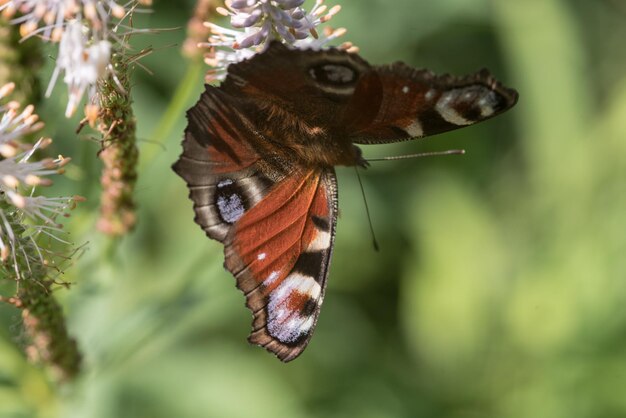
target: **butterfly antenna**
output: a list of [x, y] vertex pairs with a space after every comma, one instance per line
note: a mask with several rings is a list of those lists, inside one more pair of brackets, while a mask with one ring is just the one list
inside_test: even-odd
[[360, 175], [357, 167], [355, 165], [355, 171], [358, 179], [362, 194], [366, 212], [371, 233], [373, 246], [375, 251], [380, 251], [380, 250], [374, 231], [372, 223], [369, 209], [365, 194], [364, 189]]
[[431, 152], [427, 152], [397, 156], [393, 156], [378, 158], [367, 159], [366, 161], [370, 162], [381, 161], [389, 161], [407, 159], [423, 157], [435, 156], [452, 155], [461, 155], [465, 154], [465, 150], [453, 149], [454, 150], [439, 151]]

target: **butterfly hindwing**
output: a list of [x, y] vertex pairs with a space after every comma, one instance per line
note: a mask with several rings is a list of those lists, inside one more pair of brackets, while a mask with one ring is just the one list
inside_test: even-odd
[[247, 212], [234, 226], [225, 241], [226, 267], [237, 278], [237, 285], [246, 295], [246, 304], [254, 314], [253, 330], [249, 338], [250, 342], [263, 346], [284, 361], [292, 360], [304, 350], [316, 324], [324, 293], [332, 249], [336, 219], [336, 182], [334, 172], [329, 170], [310, 170], [294, 173], [280, 182], [254, 207]]

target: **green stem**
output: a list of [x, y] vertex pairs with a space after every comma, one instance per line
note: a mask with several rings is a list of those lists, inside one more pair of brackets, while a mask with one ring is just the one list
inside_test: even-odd
[[[185, 111], [191, 96], [197, 89], [198, 84], [198, 80], [204, 68], [204, 63], [196, 61], [190, 61], [185, 75], [177, 87], [174, 96], [160, 121], [154, 130], [150, 137], [156, 144], [164, 144], [171, 133], [180, 117]], [[158, 154], [160, 147], [150, 147], [142, 151], [141, 167], [143, 168], [151, 163]]]

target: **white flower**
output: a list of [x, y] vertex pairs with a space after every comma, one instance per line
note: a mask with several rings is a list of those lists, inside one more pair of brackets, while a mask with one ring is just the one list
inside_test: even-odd
[[[72, 117], [86, 91], [93, 111], [95, 103], [97, 81], [109, 74], [112, 43], [117, 43], [124, 34], [116, 33], [123, 20], [140, 4], [149, 6], [153, 0], [133, 0], [126, 2], [123, 6], [112, 0], [0, 0], [0, 11], [5, 17], [12, 18], [19, 12], [20, 16], [13, 19], [11, 23], [20, 25], [20, 33], [24, 39], [36, 35], [46, 41], [59, 42], [59, 50], [55, 69], [45, 96], [50, 95], [60, 73], [63, 73], [63, 80], [70, 90], [66, 112], [66, 117]], [[117, 19], [115, 24], [113, 18]]]
[[[61, 39], [65, 22], [76, 19], [80, 20], [84, 19], [88, 21], [90, 27], [96, 30], [100, 30], [107, 27], [111, 16], [121, 20], [126, 14], [128, 9], [132, 9], [134, 1], [122, 6], [111, 0], [0, 0], [0, 11], [6, 18], [11, 18], [18, 12], [22, 15], [12, 20], [13, 24], [20, 24], [20, 32], [23, 37], [29, 37], [35, 35], [41, 35], [44, 39], [57, 42]], [[138, 4], [147, 5], [152, 4], [152, 0], [138, 0]]]
[[328, 21], [340, 10], [340, 6], [336, 5], [327, 11], [327, 7], [323, 4], [323, 0], [318, 0], [308, 13], [301, 6], [305, 0], [232, 0], [226, 2], [227, 9], [221, 8], [217, 11], [231, 17], [231, 27], [236, 28], [256, 29], [241, 34], [235, 38], [234, 48], [246, 48], [259, 45], [277, 37], [281, 38], [288, 44], [294, 44], [298, 40], [305, 39], [310, 36], [317, 37], [315, 28], [322, 23]]
[[[204, 23], [212, 32], [208, 43], [201, 43], [198, 47], [209, 47], [210, 51], [205, 58], [205, 62], [213, 68], [207, 73], [207, 82], [224, 79], [229, 64], [244, 60], [261, 51], [273, 40], [278, 40], [298, 48], [321, 48], [345, 33], [345, 29], [334, 30], [327, 28], [320, 35], [316, 28], [331, 19], [341, 8], [337, 5], [328, 9], [323, 0], [317, 0], [311, 10], [307, 12], [301, 7], [305, 0], [225, 0], [226, 8], [219, 7], [216, 11], [225, 16], [229, 16], [232, 29], [219, 26], [210, 22]], [[351, 44], [347, 43], [341, 46], [345, 49], [356, 50]]]

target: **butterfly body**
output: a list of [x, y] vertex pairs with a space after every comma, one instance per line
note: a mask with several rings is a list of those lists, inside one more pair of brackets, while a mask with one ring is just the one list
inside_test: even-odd
[[[263, 157], [275, 155], [286, 157], [289, 161], [297, 162], [296, 166], [305, 166], [313, 168], [324, 167], [330, 168], [337, 165], [362, 165], [361, 152], [352, 142], [341, 121], [337, 116], [340, 109], [336, 108], [335, 103], [329, 105], [315, 104], [308, 108], [304, 106], [300, 108], [288, 105], [278, 100], [271, 100], [260, 94], [248, 94], [245, 87], [240, 90], [236, 90], [231, 93], [236, 99], [236, 107], [242, 115], [246, 117], [254, 128], [254, 135], [257, 139], [254, 144]], [[301, 91], [306, 95], [306, 88], [300, 87]], [[318, 108], [323, 109], [321, 113]]]
[[337, 188], [333, 166], [366, 166], [358, 144], [385, 143], [406, 140], [443, 132], [490, 118], [512, 107], [518, 98], [516, 92], [501, 85], [485, 71], [467, 77], [437, 76], [426, 70], [416, 70], [401, 63], [380, 67], [371, 66], [357, 55], [338, 50], [311, 51], [291, 50], [279, 43], [272, 43], [266, 51], [249, 60], [230, 66], [227, 78], [219, 87], [207, 86], [198, 103], [189, 110], [182, 155], [173, 168], [187, 182], [196, 215], [195, 220], [210, 237], [223, 243], [225, 248], [225, 266], [235, 277], [254, 316], [250, 341], [263, 346], [286, 362], [297, 357], [307, 345], [317, 321], [324, 293], [333, 246], [337, 214]]

